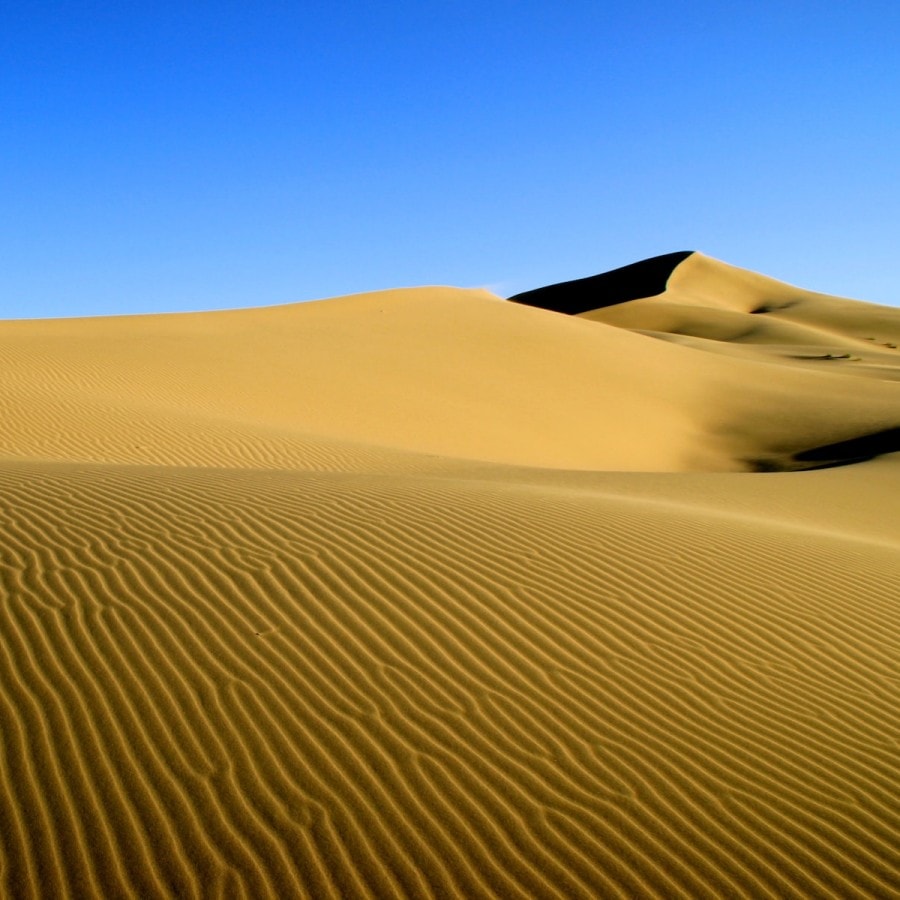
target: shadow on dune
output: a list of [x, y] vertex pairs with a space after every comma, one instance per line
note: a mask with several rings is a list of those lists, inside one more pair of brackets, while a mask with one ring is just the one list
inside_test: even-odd
[[662, 293], [673, 270], [695, 251], [680, 251], [646, 259], [602, 274], [551, 285], [520, 293], [508, 298], [512, 302], [533, 306], [556, 312], [572, 315]]
[[789, 456], [746, 460], [749, 470], [756, 472], [773, 472], [823, 469], [868, 461], [878, 456], [890, 453], [900, 452], [900, 427], [894, 427], [847, 440], [809, 449]]

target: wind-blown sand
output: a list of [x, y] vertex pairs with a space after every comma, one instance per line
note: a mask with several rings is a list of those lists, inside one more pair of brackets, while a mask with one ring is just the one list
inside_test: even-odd
[[485, 292], [438, 288], [391, 291], [288, 306], [213, 313], [0, 323], [0, 892], [9, 897], [900, 897], [900, 515], [900, 310], [802, 291], [695, 253], [680, 253], [603, 276], [503, 300]]

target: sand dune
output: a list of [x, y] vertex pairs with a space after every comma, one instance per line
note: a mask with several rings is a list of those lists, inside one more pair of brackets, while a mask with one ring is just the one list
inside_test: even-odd
[[559, 285], [507, 302], [484, 292], [429, 287], [237, 312], [0, 323], [0, 535], [0, 878], [4, 895], [19, 897], [900, 897], [900, 525], [889, 503], [900, 487], [899, 311], [799, 290], [696, 254], [675, 254], [568, 288]]

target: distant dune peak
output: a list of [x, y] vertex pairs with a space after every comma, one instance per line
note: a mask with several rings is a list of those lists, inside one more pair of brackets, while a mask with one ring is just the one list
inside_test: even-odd
[[571, 315], [575, 315], [613, 305], [664, 293], [669, 278], [677, 266], [696, 251], [679, 251], [653, 257], [596, 275], [546, 286], [517, 294], [508, 299], [513, 302]]

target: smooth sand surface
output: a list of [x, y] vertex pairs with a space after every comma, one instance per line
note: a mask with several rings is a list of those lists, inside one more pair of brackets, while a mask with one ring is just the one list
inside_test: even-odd
[[570, 316], [473, 291], [426, 287], [235, 312], [0, 323], [0, 895], [14, 897], [623, 897], [900, 897], [900, 495], [900, 311], [800, 290], [697, 254], [681, 254], [662, 292]]

